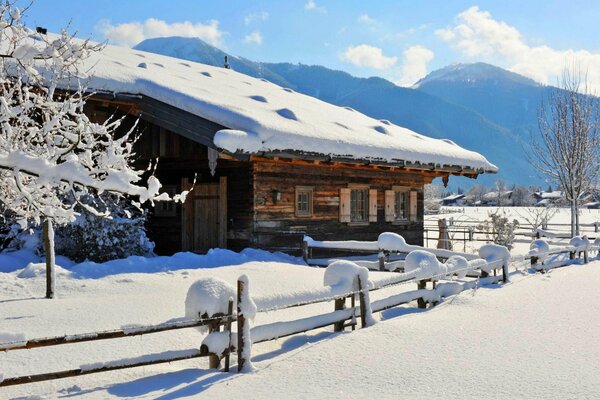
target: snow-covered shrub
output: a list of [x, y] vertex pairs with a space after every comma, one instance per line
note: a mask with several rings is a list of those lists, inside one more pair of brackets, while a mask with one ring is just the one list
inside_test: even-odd
[[[207, 277], [198, 280], [191, 285], [186, 296], [185, 303], [185, 316], [190, 319], [197, 319], [204, 315], [212, 316], [218, 313], [227, 314], [228, 308], [229, 300], [237, 298], [236, 289], [226, 281], [217, 278]], [[202, 332], [207, 332], [207, 326], [200, 327]]]
[[511, 222], [504, 212], [499, 209], [495, 212], [489, 212], [489, 219], [477, 227], [481, 231], [485, 232], [487, 239], [492, 241], [493, 243], [504, 246], [510, 249], [512, 247], [515, 237], [516, 230], [520, 224], [516, 219]]
[[548, 258], [548, 254], [547, 254], [550, 250], [550, 246], [548, 242], [544, 239], [537, 239], [531, 242], [530, 248], [529, 255], [538, 257], [538, 258], [542, 263]]
[[390, 251], [396, 251], [400, 252], [405, 251], [409, 248], [405, 240], [401, 235], [391, 232], [384, 232], [379, 235], [378, 240], [378, 245], [379, 249]]
[[82, 262], [86, 260], [101, 262], [128, 257], [134, 255], [150, 255], [155, 245], [147, 238], [145, 230], [145, 217], [129, 218], [116, 217], [110, 218], [105, 218], [86, 213], [78, 216], [74, 222], [56, 229], [55, 248], [56, 253], [67, 257], [76, 262]]
[[570, 240], [569, 245], [574, 247], [577, 251], [584, 251], [588, 249], [590, 244], [590, 242], [587, 236], [579, 237], [581, 236], [577, 236], [575, 237], [574, 237]]
[[434, 254], [423, 250], [416, 250], [411, 252], [406, 256], [404, 268], [406, 273], [414, 273], [415, 279], [424, 279], [447, 271], [446, 270], [443, 265], [439, 262]]
[[[510, 262], [510, 253], [507, 247], [501, 245], [495, 244], [487, 244], [482, 246], [479, 250], [479, 256], [483, 259], [488, 263], [491, 263], [497, 261], [503, 261], [503, 265], [508, 266]], [[499, 268], [501, 265], [482, 265], [481, 268], [484, 271], [489, 273], [492, 269]]]

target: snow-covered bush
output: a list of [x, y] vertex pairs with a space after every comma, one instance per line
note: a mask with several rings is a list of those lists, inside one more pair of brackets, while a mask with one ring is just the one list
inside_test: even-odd
[[500, 245], [505, 246], [510, 249], [512, 247], [515, 237], [516, 230], [520, 223], [516, 220], [510, 221], [503, 211], [499, 209], [495, 212], [490, 212], [488, 220], [478, 226], [477, 228], [485, 233], [488, 240], [490, 240], [494, 243]]
[[[488, 263], [493, 263], [498, 261], [502, 261], [504, 267], [508, 268], [510, 261], [511, 256], [509, 251], [507, 247], [502, 245], [494, 244], [487, 244], [482, 246], [479, 250], [479, 256], [483, 259]], [[490, 265], [486, 264], [479, 267], [484, 271], [488, 273], [495, 269], [500, 267], [500, 265]]]
[[76, 262], [81, 262], [87, 260], [98, 262], [103, 262], [115, 259], [125, 258], [133, 255], [150, 256], [155, 245], [147, 238], [145, 230], [145, 220], [142, 216], [135, 218], [125, 218], [121, 217], [105, 218], [86, 213], [78, 216], [74, 222], [56, 229], [55, 238], [55, 252]]
[[[212, 316], [219, 313], [227, 315], [229, 300], [237, 298], [237, 292], [235, 288], [227, 282], [221, 279], [209, 277], [205, 277], [198, 280], [191, 285], [186, 296], [185, 303], [185, 316], [190, 319], [198, 319], [203, 315]], [[208, 329], [205, 325], [199, 328], [203, 332], [207, 332]]]
[[548, 242], [544, 239], [536, 239], [530, 244], [530, 248], [529, 255], [538, 257], [538, 258], [542, 263], [548, 258], [548, 254], [550, 251], [550, 246]]

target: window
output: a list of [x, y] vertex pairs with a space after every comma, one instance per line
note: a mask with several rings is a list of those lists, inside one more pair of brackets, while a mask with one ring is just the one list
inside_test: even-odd
[[385, 190], [385, 218], [386, 222], [393, 222], [402, 223], [417, 220], [417, 191], [406, 187], [393, 187], [392, 190]]
[[368, 222], [368, 189], [352, 189], [351, 192], [351, 203], [350, 201], [351, 209], [351, 222]]
[[296, 187], [295, 202], [295, 213], [297, 217], [308, 217], [312, 216], [313, 212], [313, 187], [302, 187], [298, 186], [300, 187]]
[[400, 191], [396, 190], [394, 193], [394, 221], [401, 221], [408, 220], [409, 216], [409, 210], [408, 203], [409, 205], [409, 200], [408, 196], [409, 192], [405, 191]]
[[[177, 214], [176, 206], [175, 202], [171, 201], [162, 201], [156, 202], [155, 211], [155, 216], [160, 217], [175, 217]], [[164, 186], [162, 191], [168, 193], [171, 198], [177, 194], [177, 186]]]
[[371, 189], [367, 186], [351, 186], [347, 188], [340, 189], [340, 222], [349, 223], [355, 223], [361, 225], [371, 222], [377, 222], [377, 214], [378, 210], [377, 205], [377, 189]]

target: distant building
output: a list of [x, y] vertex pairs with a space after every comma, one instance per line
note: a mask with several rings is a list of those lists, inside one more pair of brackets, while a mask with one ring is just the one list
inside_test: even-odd
[[462, 206], [466, 204], [465, 194], [452, 194], [450, 195], [445, 197], [441, 199], [441, 202], [443, 206]]
[[554, 206], [558, 205], [563, 201], [564, 197], [562, 191], [552, 191], [550, 192], [537, 192], [533, 193], [533, 197], [535, 198], [536, 202], [535, 206], [543, 207]]

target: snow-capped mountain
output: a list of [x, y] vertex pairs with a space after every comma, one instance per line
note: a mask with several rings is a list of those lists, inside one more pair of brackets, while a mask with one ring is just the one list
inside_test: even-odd
[[[489, 160], [500, 167], [500, 174], [480, 177], [481, 183], [490, 184], [500, 177], [510, 183], [527, 184], [540, 183], [524, 155], [530, 135], [537, 129], [537, 108], [548, 89], [525, 77], [488, 64], [456, 64], [434, 71], [420, 81], [412, 88], [402, 88], [382, 78], [358, 78], [344, 72], [332, 70], [321, 66], [285, 63], [261, 63], [230, 55], [196, 38], [169, 37], [144, 40], [134, 48], [216, 66], [223, 66], [225, 55], [233, 69], [246, 74], [267, 79], [277, 84], [337, 105], [349, 106], [375, 118], [386, 119], [426, 135], [438, 138], [447, 138], [462, 146], [484, 154]], [[464, 187], [473, 184], [472, 179], [459, 182]]]

